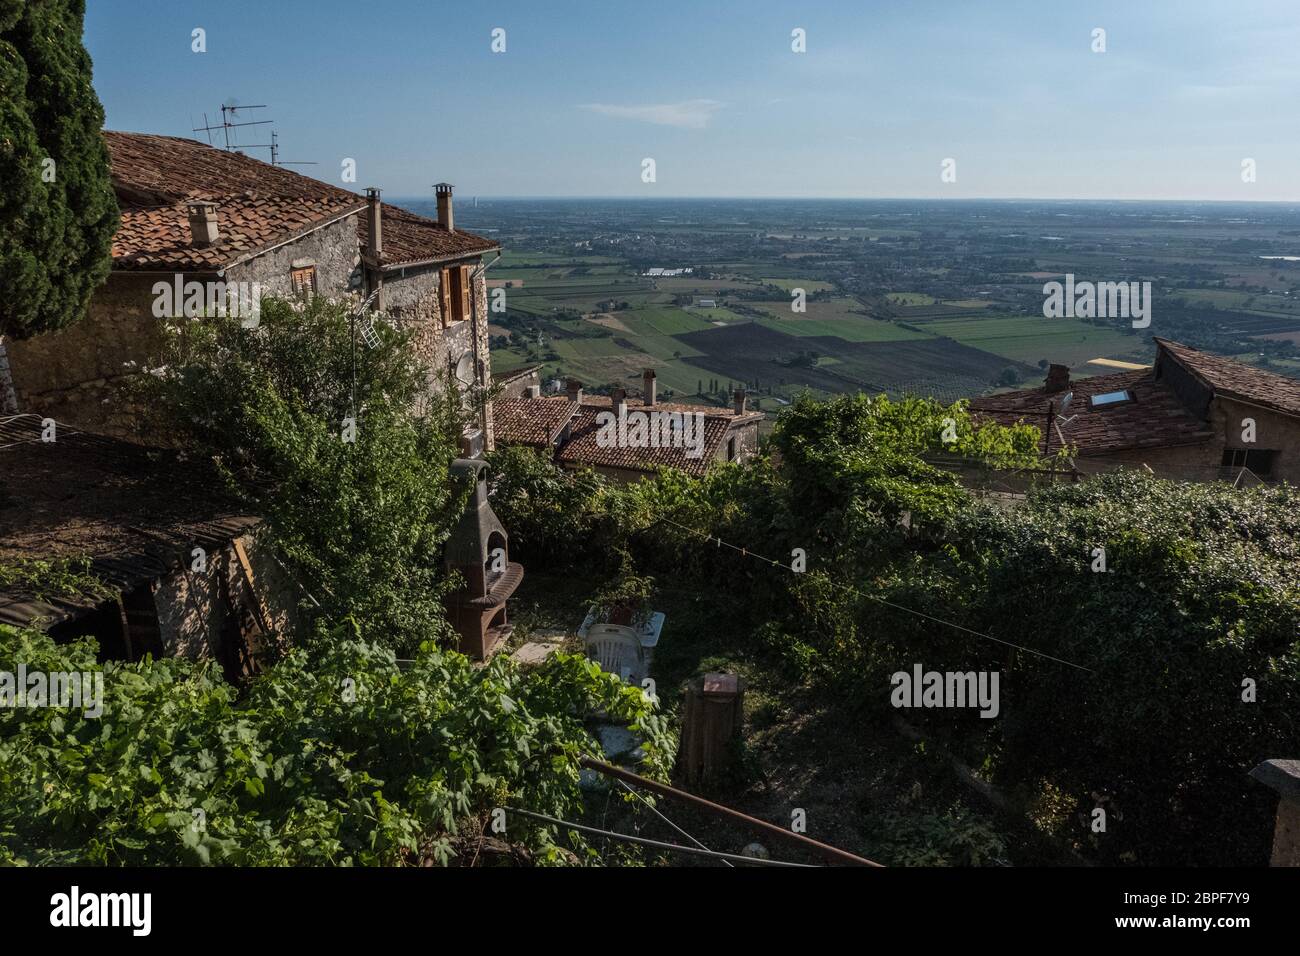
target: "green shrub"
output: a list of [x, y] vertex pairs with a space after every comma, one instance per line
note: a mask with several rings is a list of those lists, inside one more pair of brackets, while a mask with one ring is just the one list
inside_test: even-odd
[[[645, 695], [579, 657], [557, 656], [533, 672], [524, 672], [502, 655], [484, 667], [426, 644], [408, 669], [399, 668], [391, 651], [360, 639], [350, 627], [320, 635], [311, 654], [300, 648], [253, 682], [242, 699], [213, 666], [177, 659], [97, 665], [93, 641], [58, 647], [46, 635], [0, 626], [0, 670], [103, 671], [106, 710], [99, 719], [49, 707], [0, 708], [0, 864], [245, 865], [396, 864], [428, 845], [444, 859], [457, 824], [505, 805], [563, 817], [580, 807], [577, 757], [601, 754], [580, 716], [598, 707], [645, 738], [646, 772], [663, 777], [673, 751], [668, 731]], [[509, 817], [509, 839], [531, 846], [544, 862], [559, 862], [553, 830]]]

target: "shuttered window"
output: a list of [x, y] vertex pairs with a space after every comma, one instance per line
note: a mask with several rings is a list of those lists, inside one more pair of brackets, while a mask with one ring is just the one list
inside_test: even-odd
[[472, 292], [471, 274], [469, 265], [442, 269], [440, 297], [445, 323], [459, 322], [470, 318], [472, 314], [471, 296]]
[[316, 294], [316, 271], [315, 266], [291, 269], [291, 282], [294, 295], [308, 296]]
[[459, 286], [461, 302], [461, 319], [469, 319], [472, 314], [471, 296], [472, 292], [471, 272], [469, 266], [460, 266], [459, 271]]

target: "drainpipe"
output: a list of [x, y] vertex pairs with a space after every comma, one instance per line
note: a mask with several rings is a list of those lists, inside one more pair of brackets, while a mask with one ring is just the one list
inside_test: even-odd
[[[487, 263], [481, 263], [471, 274], [470, 282], [471, 300], [472, 344], [476, 382], [481, 389], [487, 388], [483, 379], [482, 364], [479, 348], [479, 329], [480, 319], [477, 306], [476, 280], [486, 273], [487, 269], [501, 258], [502, 253], [499, 249], [495, 259]], [[485, 398], [479, 410], [480, 427], [484, 437], [484, 446], [486, 452], [489, 433], [488, 420], [488, 404]]]

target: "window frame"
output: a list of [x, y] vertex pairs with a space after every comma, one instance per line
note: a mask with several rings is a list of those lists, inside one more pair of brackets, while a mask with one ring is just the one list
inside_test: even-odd
[[[1132, 390], [1125, 388], [1089, 395], [1089, 407], [1093, 409], [1105, 409], [1135, 402]], [[1110, 399], [1105, 401], [1098, 401], [1098, 399]], [[1110, 396], [1121, 396], [1114, 398]]]

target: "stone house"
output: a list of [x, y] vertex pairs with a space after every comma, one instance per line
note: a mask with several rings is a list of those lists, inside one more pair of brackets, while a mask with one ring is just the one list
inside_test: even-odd
[[1147, 467], [1163, 477], [1199, 481], [1226, 480], [1237, 482], [1278, 481], [1300, 482], [1300, 381], [1164, 339], [1156, 338], [1157, 356], [1153, 367], [1071, 381], [1065, 365], [1051, 365], [1044, 386], [973, 399], [971, 412], [1009, 425], [1021, 421], [1036, 425], [1044, 436], [1039, 445], [1045, 454], [1057, 452], [1063, 444], [1076, 448], [1075, 466], [1085, 474], [1125, 467]]
[[91, 576], [102, 584], [98, 590], [75, 587], [60, 589], [12, 581], [0, 587], [0, 624], [46, 630], [58, 641], [87, 635], [98, 641], [101, 659], [138, 660], [146, 654], [214, 660], [233, 681], [258, 671], [266, 652], [293, 632], [301, 592], [271, 550], [254, 535], [260, 522], [223, 496], [221, 481], [209, 464], [182, 461], [176, 452], [149, 448], [64, 427], [48, 435], [41, 416], [25, 414], [0, 419], [0, 565], [18, 569], [39, 561], [57, 567], [68, 561], [74, 574]]
[[[93, 297], [85, 320], [69, 328], [20, 341], [0, 342], [0, 406], [108, 434], [129, 434], [137, 411], [121, 404], [116, 386], [131, 372], [128, 362], [143, 364], [160, 353], [162, 323], [156, 313], [159, 291], [176, 282], [257, 286], [264, 295], [374, 296], [373, 307], [400, 325], [414, 330], [414, 345], [430, 370], [430, 394], [448, 373], [462, 386], [488, 388], [491, 378], [483, 256], [499, 251], [498, 243], [455, 228], [451, 185], [437, 185], [437, 221], [382, 202], [379, 188], [367, 189], [365, 197], [256, 159], [184, 138], [106, 131], [113, 185], [121, 208], [121, 224], [112, 243], [112, 274]], [[480, 412], [477, 428], [467, 430], [463, 454], [475, 455], [493, 447], [491, 405]]]
[[[621, 481], [641, 480], [664, 468], [674, 468], [698, 477], [716, 463], [746, 460], [759, 450], [758, 426], [765, 415], [747, 410], [744, 390], [736, 392], [733, 408], [727, 409], [658, 401], [655, 371], [645, 369], [640, 402], [629, 401], [626, 391], [618, 387], [610, 396], [585, 395], [577, 380], [570, 380], [563, 395], [541, 396], [539, 384], [531, 384], [523, 398], [499, 398], [494, 404], [495, 435], [499, 444], [529, 446], [548, 453], [558, 465], [569, 470], [588, 468]], [[684, 441], [640, 439], [633, 430], [608, 427], [640, 416], [655, 416], [672, 423], [672, 417], [693, 416], [698, 425]]]

